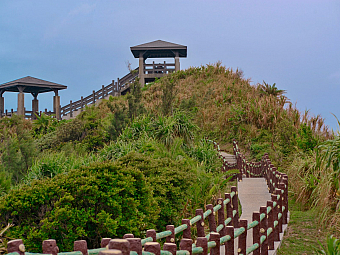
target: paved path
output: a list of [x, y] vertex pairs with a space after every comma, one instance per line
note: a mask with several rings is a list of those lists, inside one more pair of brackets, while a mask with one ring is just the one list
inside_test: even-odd
[[[260, 206], [266, 206], [267, 201], [271, 199], [271, 195], [268, 191], [266, 182], [264, 178], [247, 178], [243, 177], [243, 181], [238, 182], [238, 194], [239, 198], [242, 208], [242, 213], [239, 219], [244, 219], [248, 220], [248, 223], [252, 222], [252, 213], [255, 211], [259, 212]], [[247, 248], [253, 244], [253, 234], [252, 229], [247, 231]], [[275, 242], [275, 249], [268, 252], [269, 255], [275, 255], [276, 251], [279, 247], [281, 242]], [[235, 245], [234, 250], [237, 255], [238, 243], [237, 238], [235, 241]], [[221, 255], [225, 254], [224, 246], [221, 246]], [[285, 231], [288, 225], [283, 225], [283, 230]], [[280, 235], [280, 241], [284, 237], [282, 232]]]

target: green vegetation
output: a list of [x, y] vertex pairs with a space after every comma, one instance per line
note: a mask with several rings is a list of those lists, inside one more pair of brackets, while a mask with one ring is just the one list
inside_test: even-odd
[[[182, 218], [192, 216], [195, 209], [213, 201], [226, 190], [227, 182], [220, 171], [221, 163], [211, 143], [206, 142], [205, 137], [218, 141], [223, 149], [232, 153], [231, 140], [236, 139], [248, 158], [258, 160], [267, 152], [275, 165], [289, 176], [290, 195], [300, 209], [292, 209], [292, 228], [294, 232], [294, 221], [308, 230], [309, 223], [313, 222], [311, 229], [326, 229], [319, 233], [322, 243], [326, 243], [326, 235], [340, 229], [339, 134], [331, 133], [320, 116], [310, 116], [308, 111], [301, 113], [289, 101], [284, 91], [266, 83], [250, 86], [250, 80], [244, 79], [242, 71], [229, 69], [218, 64], [191, 68], [171, 74], [141, 88], [138, 81], [131, 85], [131, 94], [104, 100], [97, 106], [88, 107], [73, 120], [56, 122], [53, 118], [43, 115], [33, 122], [16, 117], [11, 119], [5, 118], [0, 120], [0, 194], [0, 227], [5, 227], [9, 221], [16, 224], [7, 231], [9, 236], [23, 238], [27, 249], [40, 252], [41, 240], [54, 237], [63, 251], [71, 250], [73, 240], [81, 238], [87, 240], [90, 248], [98, 247], [99, 239], [107, 235], [120, 237], [125, 231], [143, 235], [146, 229], [154, 228], [158, 231], [164, 230], [166, 224], [178, 224]], [[314, 251], [304, 249], [297, 235], [288, 235], [286, 243], [292, 247], [297, 246], [296, 253]]]

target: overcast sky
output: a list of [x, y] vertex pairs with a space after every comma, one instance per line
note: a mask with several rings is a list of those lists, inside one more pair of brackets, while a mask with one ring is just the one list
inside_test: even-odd
[[[181, 0], [163, 1], [159, 0], [131, 1], [108, 0], [104, 1], [68, 0], [0, 0], [0, 84], [27, 76], [31, 76], [66, 85], [68, 89], [60, 92], [62, 107], [71, 100], [75, 101], [117, 78], [122, 77], [129, 71], [125, 63], [130, 62], [133, 68], [138, 67], [138, 59], [134, 59], [129, 47], [156, 40], [162, 40], [188, 46], [188, 57], [181, 59], [181, 69], [219, 62], [228, 67], [243, 69], [245, 78], [250, 78], [253, 84], [262, 83], [263, 80], [270, 84], [276, 83], [277, 87], [287, 91], [288, 98], [302, 111], [309, 109], [311, 114], [322, 114], [329, 126], [336, 129], [337, 125], [332, 113], [340, 117], [340, 1], [314, 0], [255, 1], [227, 0], [219, 1]], [[47, 108], [51, 110], [53, 93], [39, 94], [40, 110]], [[6, 109], [17, 108], [17, 97], [16, 93], [4, 92]], [[26, 93], [25, 103], [26, 109], [31, 109], [32, 96]]]

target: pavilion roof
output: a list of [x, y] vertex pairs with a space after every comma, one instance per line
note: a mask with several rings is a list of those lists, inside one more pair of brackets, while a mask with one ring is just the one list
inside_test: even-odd
[[164, 41], [160, 40], [156, 40], [156, 41], [146, 43], [131, 47], [130, 48], [135, 58], [139, 58], [139, 53], [143, 53], [144, 58], [160, 58], [175, 57], [176, 52], [180, 53], [179, 54], [179, 57], [187, 57], [187, 46], [182, 45]]
[[18, 86], [19, 87], [25, 87], [24, 92], [27, 93], [39, 93], [50, 92], [50, 91], [66, 89], [68, 87], [67, 86], [48, 81], [36, 78], [29, 76], [28, 76], [16, 80], [1, 84], [0, 88], [3, 92], [7, 91], [14, 92], [19, 92]]

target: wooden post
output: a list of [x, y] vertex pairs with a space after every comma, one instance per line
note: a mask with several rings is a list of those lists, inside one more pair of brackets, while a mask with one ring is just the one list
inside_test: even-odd
[[144, 251], [154, 253], [156, 255], [160, 255], [160, 244], [157, 242], [146, 242], [144, 245]]
[[59, 249], [56, 243], [56, 240], [54, 239], [47, 239], [49, 240], [44, 240], [42, 244], [43, 255], [44, 254], [48, 254], [57, 255], [59, 251]]
[[261, 251], [261, 255], [268, 255], [268, 242], [267, 231], [268, 227], [267, 222], [267, 207], [265, 206], [261, 206], [260, 209], [260, 214], [265, 214], [265, 215], [264, 219], [260, 222], [260, 230], [261, 236], [265, 236], [266, 238], [264, 242], [260, 245]]
[[128, 240], [124, 239], [111, 239], [108, 246], [109, 249], [113, 249], [120, 250], [122, 253], [122, 255], [130, 255], [130, 244]]
[[232, 226], [226, 226], [226, 234], [230, 236], [232, 238], [228, 241], [227, 242], [225, 246], [226, 254], [227, 255], [234, 255], [234, 227]]
[[215, 241], [216, 245], [215, 247], [211, 248], [211, 255], [220, 255], [220, 234], [215, 232], [211, 232], [213, 233], [210, 233], [210, 237], [209, 241]]
[[184, 238], [183, 238], [180, 243], [180, 250], [185, 250], [189, 252], [190, 254], [191, 255], [192, 253], [192, 243], [193, 243], [192, 239]]
[[245, 230], [238, 238], [238, 254], [246, 254], [246, 245], [247, 233], [247, 229], [248, 221], [243, 219], [242, 218], [239, 222], [239, 227], [241, 228], [242, 226]]
[[203, 253], [202, 251], [201, 255], [207, 255], [208, 253], [208, 241], [206, 237], [197, 237], [196, 244], [197, 247], [202, 247], [203, 249]]
[[134, 238], [134, 235], [131, 233], [126, 233], [128, 234], [124, 234], [123, 239], [132, 238]]
[[102, 85], [102, 99], [106, 98], [105, 97], [105, 87], [106, 86]]
[[268, 228], [272, 228], [272, 231], [268, 237], [268, 248], [269, 250], [273, 250], [274, 248], [274, 229], [273, 210], [273, 201], [267, 201], [267, 207], [271, 207], [272, 208], [270, 212], [268, 213], [267, 218], [267, 224]]
[[166, 237], [166, 243], [175, 243], [175, 236], [174, 229], [174, 225], [167, 225], [166, 228], [167, 231], [171, 231], [172, 233], [171, 235]]
[[73, 107], [72, 100], [70, 100], [70, 116], [72, 119], [73, 115]]
[[[275, 202], [276, 202], [276, 206], [272, 209], [274, 209], [273, 212], [273, 222], [278, 221], [278, 213], [279, 211], [278, 206], [278, 202], [277, 195], [272, 194], [272, 201]], [[276, 227], [275, 226], [273, 233], [274, 231], [274, 241], [280, 241], [279, 232], [279, 225], [278, 223]]]
[[146, 235], [147, 238], [150, 237], [153, 239], [153, 242], [156, 242], [156, 231], [153, 229], [149, 229], [151, 230], [147, 230]]
[[187, 226], [187, 230], [186, 228], [183, 232], [183, 238], [191, 239], [191, 229], [190, 220], [188, 219], [182, 219], [182, 224], [186, 224]]
[[177, 245], [174, 243], [166, 243], [168, 242], [164, 243], [163, 248], [164, 251], [168, 251], [172, 253], [172, 255], [176, 255], [177, 249]]
[[112, 80], [112, 84], [111, 85], [112, 89], [110, 94], [113, 96], [115, 96], [115, 82], [116, 81]]
[[106, 248], [104, 247], [108, 246], [109, 242], [110, 242], [111, 238], [102, 238], [101, 241], [101, 248]]
[[95, 91], [94, 89], [92, 95], [93, 93], [93, 104], [95, 104], [96, 100]]
[[235, 192], [235, 194], [232, 199], [233, 210], [236, 210], [236, 213], [234, 217], [233, 218], [233, 224], [234, 228], [238, 228], [239, 215], [238, 206], [238, 193], [237, 188], [236, 186], [232, 186], [231, 189], [232, 192]]
[[139, 238], [126, 238], [126, 239], [129, 243], [130, 247], [130, 251], [134, 251], [137, 252], [138, 255], [142, 255], [142, 246], [141, 239]]
[[210, 232], [216, 232], [216, 228], [215, 213], [213, 209], [213, 205], [212, 204], [209, 204], [206, 206], [206, 210], [211, 210], [212, 212], [208, 217], [209, 224], [209, 228]]
[[[259, 224], [253, 228], [253, 244], [257, 244], [256, 243], [260, 245], [260, 237], [261, 236], [260, 229], [260, 213], [258, 212], [253, 212], [252, 221], [256, 221], [259, 222]], [[254, 251], [253, 250], [253, 255], [260, 255], [260, 246], [259, 247], [259, 248]]]
[[282, 223], [283, 219], [282, 202], [282, 196], [283, 198], [282, 190], [280, 189], [276, 189], [275, 191], [275, 195], [276, 193], [277, 197], [279, 197], [277, 201], [278, 204], [277, 205], [278, 214], [281, 213], [281, 215], [282, 215], [280, 219], [278, 219], [278, 229], [279, 233], [282, 233]]
[[82, 112], [84, 107], [84, 103], [83, 96], [81, 96], [81, 112]]
[[223, 201], [224, 201], [223, 198], [219, 198], [217, 201], [218, 204], [222, 206], [221, 207], [218, 211], [218, 225], [223, 225], [223, 228], [219, 231], [221, 232], [219, 232], [221, 236], [225, 236], [226, 235], [225, 232], [225, 207]]
[[200, 215], [201, 216], [201, 220], [199, 220], [196, 224], [197, 232], [197, 236], [199, 237], [203, 237], [205, 236], [204, 229], [204, 224], [203, 213], [203, 209], [196, 209], [196, 216]]
[[74, 241], [74, 251], [78, 251], [82, 252], [83, 255], [88, 255], [87, 243], [86, 240], [76, 240], [78, 241]]
[[12, 240], [7, 243], [7, 249], [8, 253], [16, 252], [20, 254], [20, 255], [24, 255], [25, 253], [25, 247], [23, 243], [22, 239], [14, 239], [16, 240]]

